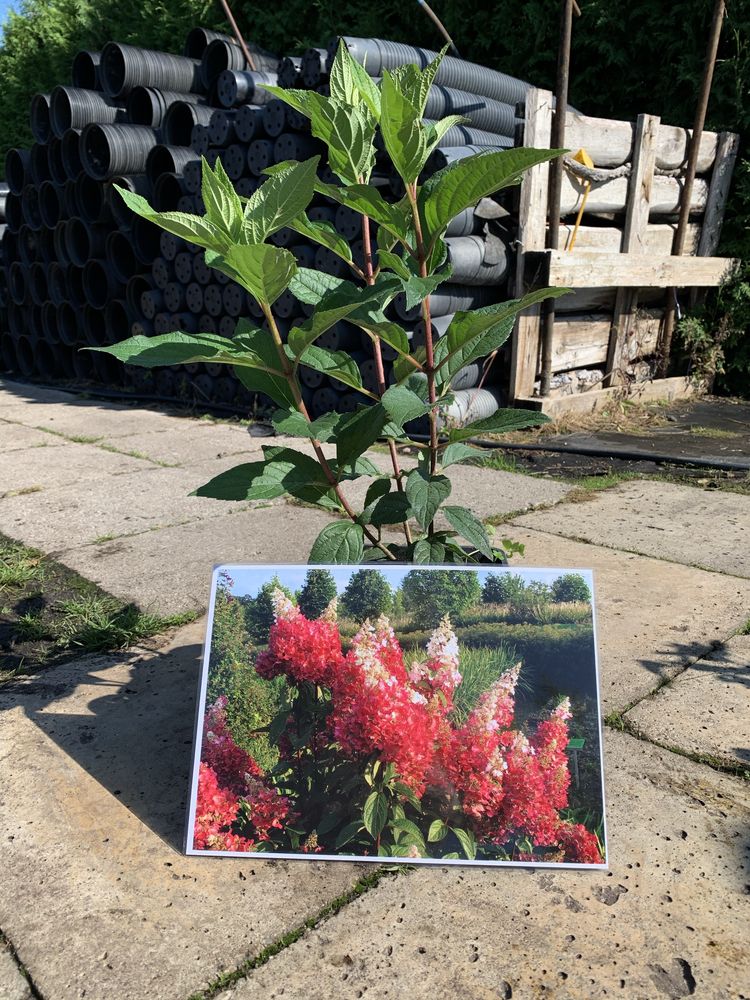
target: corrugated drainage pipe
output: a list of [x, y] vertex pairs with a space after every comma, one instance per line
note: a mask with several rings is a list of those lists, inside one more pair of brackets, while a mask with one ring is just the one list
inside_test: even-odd
[[91, 123], [108, 124], [126, 120], [126, 111], [98, 92], [64, 86], [56, 86], [51, 93], [50, 117], [52, 129], [58, 138], [62, 138], [65, 132], [71, 128], [82, 129]]
[[[201, 67], [201, 76], [206, 89], [210, 88], [224, 70], [242, 70], [247, 69], [244, 54], [239, 46], [230, 39], [217, 39], [212, 41], [203, 53]], [[258, 47], [251, 42], [247, 42], [247, 46], [253, 59], [257, 71], [277, 74], [279, 61], [278, 57]]]
[[75, 183], [75, 196], [78, 213], [83, 220], [89, 223], [101, 221], [108, 221], [110, 213], [106, 200], [106, 193], [104, 185], [86, 173], [81, 173]]
[[[524, 100], [530, 84], [498, 71], [454, 57], [446, 56], [442, 61], [434, 81], [438, 84], [489, 97], [495, 100], [514, 105]], [[344, 40], [353, 58], [365, 66], [370, 76], [381, 76], [383, 68], [392, 69], [412, 62], [423, 68], [438, 55], [433, 51], [390, 41], [346, 36]], [[339, 40], [337, 36], [329, 44], [329, 61], [333, 61]]]
[[101, 53], [97, 51], [87, 50], [81, 50], [74, 57], [71, 70], [71, 80], [74, 87], [91, 90], [96, 90], [100, 87], [99, 74], [99, 68]]
[[74, 181], [83, 170], [80, 154], [80, 142], [81, 130], [72, 128], [65, 131], [61, 140], [61, 152], [62, 160], [66, 175], [70, 181]]
[[190, 58], [109, 41], [101, 52], [100, 75], [103, 91], [114, 99], [127, 96], [134, 87], [140, 85], [172, 91], [204, 93], [206, 89], [201, 80], [199, 61]]
[[86, 127], [81, 137], [81, 157], [84, 168], [88, 174], [97, 180], [104, 180], [120, 174], [144, 172], [149, 152], [158, 142], [155, 132], [146, 126], [126, 125], [106, 125], [94, 124]]
[[45, 181], [41, 186], [39, 192], [39, 209], [42, 221], [45, 226], [50, 229], [54, 229], [60, 220], [61, 214], [61, 210], [59, 194], [59, 187], [51, 181]]
[[271, 93], [263, 89], [264, 84], [275, 85], [277, 80], [276, 73], [255, 71], [225, 70], [219, 76], [216, 82], [216, 92], [219, 103], [226, 108], [232, 108], [238, 105], [249, 103], [260, 106], [270, 102], [274, 98]]
[[62, 140], [54, 137], [48, 141], [48, 166], [51, 179], [59, 186], [64, 185], [68, 178], [62, 156]]
[[163, 173], [169, 173], [182, 174], [187, 165], [194, 162], [200, 165], [200, 160], [191, 148], [181, 145], [172, 145], [158, 144], [151, 149], [146, 162], [145, 171], [152, 186]]
[[167, 110], [162, 122], [162, 136], [164, 144], [189, 147], [192, 129], [195, 124], [209, 125], [214, 108], [183, 102], [175, 102]]
[[24, 187], [30, 179], [30, 160], [31, 154], [29, 149], [12, 148], [7, 151], [5, 162], [5, 178], [11, 193], [17, 195], [21, 194]]
[[160, 126], [169, 107], [178, 101], [190, 103], [205, 103], [206, 98], [198, 95], [192, 95], [182, 92], [165, 91], [140, 85], [133, 88], [127, 100], [127, 111], [130, 122], [134, 124], [147, 125], [155, 128]]
[[219, 40], [232, 42], [231, 36], [216, 31], [202, 27], [194, 27], [188, 32], [183, 51], [185, 56], [195, 59], [202, 59], [204, 52], [212, 41]]
[[46, 143], [49, 139], [51, 135], [50, 102], [50, 94], [38, 93], [32, 98], [30, 110], [30, 125], [33, 136], [38, 143]]
[[45, 144], [36, 143], [31, 147], [30, 170], [32, 179], [34, 184], [38, 186], [42, 184], [45, 180], [51, 179], [48, 162], [48, 148]]

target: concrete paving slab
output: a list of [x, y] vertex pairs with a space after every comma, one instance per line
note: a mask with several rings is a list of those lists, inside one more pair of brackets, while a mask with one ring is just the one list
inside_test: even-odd
[[0, 452], [0, 495], [35, 488], [46, 490], [74, 485], [79, 491], [82, 484], [94, 480], [107, 482], [109, 477], [155, 468], [152, 463], [145, 460], [108, 451], [92, 445], [70, 443], [54, 438], [62, 444], [58, 447], [42, 448], [30, 447], [23, 451]]
[[[141, 453], [153, 461], [169, 464], [190, 465], [223, 457], [232, 458], [235, 464], [241, 461], [254, 461], [262, 457], [261, 447], [268, 439], [251, 437], [246, 427], [208, 423], [197, 420], [186, 421], [177, 430], [140, 432], [110, 439], [112, 444], [119, 449]], [[237, 457], [245, 454], [253, 456], [246, 459]], [[227, 460], [227, 468], [231, 467], [232, 462]]]
[[302, 1000], [311, 997], [341, 1000], [364, 996], [369, 1000], [436, 1000], [550, 997], [565, 1000], [619, 996], [641, 1000], [698, 996], [705, 1000], [725, 1000], [747, 994], [748, 949], [746, 930], [750, 910], [743, 864], [747, 864], [746, 824], [750, 816], [749, 786], [622, 734], [609, 732], [606, 738], [611, 870], [593, 872], [493, 869], [425, 868], [387, 880], [270, 960], [220, 997], [227, 1000]]
[[645, 737], [686, 752], [712, 755], [728, 764], [750, 768], [750, 635], [740, 635], [730, 639], [720, 648], [690, 666], [672, 682], [628, 712], [627, 717]]
[[273, 942], [346, 890], [360, 875], [362, 867], [346, 864], [263, 862], [251, 857], [236, 859], [185, 858], [181, 852], [203, 623], [179, 631], [166, 649], [83, 659], [0, 691], [0, 759], [4, 759], [0, 809], [0, 828], [3, 845], [3, 876], [0, 880], [0, 922], [44, 1000], [182, 1000]]
[[37, 386], [2, 378], [0, 382], [0, 407], [15, 405], [23, 401], [43, 403], [50, 403], [67, 402], [79, 398], [77, 394], [54, 389], [47, 389]]
[[92, 546], [81, 547], [61, 552], [58, 557], [63, 563], [122, 599], [138, 603], [142, 608], [165, 614], [205, 609], [208, 603], [211, 573], [216, 563], [305, 563], [314, 539], [330, 520], [323, 512], [281, 503], [275, 506], [241, 510], [236, 508], [230, 513]]
[[506, 525], [503, 530], [513, 539], [525, 544], [526, 550], [518, 565], [549, 567], [593, 568], [594, 574], [602, 701], [605, 713], [615, 709], [621, 710], [650, 693], [663, 680], [673, 676], [685, 665], [704, 656], [712, 646], [738, 630], [747, 619], [750, 606], [750, 583], [745, 580], [562, 538], [556, 535]]
[[28, 982], [19, 969], [8, 947], [0, 941], [0, 997], [4, 1000], [32, 1000], [32, 994]]
[[188, 495], [227, 467], [225, 459], [201, 463], [189, 469], [159, 467], [140, 460], [125, 459], [98, 449], [96, 461], [106, 466], [103, 456], [109, 456], [109, 460], [138, 462], [139, 471], [89, 481], [84, 489], [76, 483], [26, 495], [8, 497], [0, 501], [0, 531], [49, 553], [94, 542], [98, 538], [130, 534], [226, 513], [227, 502]]
[[750, 496], [653, 481], [633, 481], [594, 495], [591, 501], [561, 505], [553, 511], [533, 513], [518, 519], [518, 524], [588, 541], [739, 576], [750, 577]]
[[0, 416], [0, 453], [4, 453], [42, 447], [59, 446], [65, 444], [65, 440], [38, 430], [15, 423], [5, 422]]
[[185, 427], [185, 422], [196, 422], [194, 418], [172, 416], [153, 410], [99, 401], [81, 400], [78, 396], [68, 402], [47, 402], [35, 400], [4, 406], [2, 410], [2, 419], [34, 427], [39, 427], [68, 437], [105, 438], [118, 438], [147, 430], [179, 430]]
[[481, 519], [514, 511], [522, 511], [541, 504], [554, 504], [563, 499], [570, 491], [570, 485], [555, 480], [528, 476], [482, 467], [455, 465], [445, 470], [452, 483], [452, 490], [447, 503], [469, 507]]

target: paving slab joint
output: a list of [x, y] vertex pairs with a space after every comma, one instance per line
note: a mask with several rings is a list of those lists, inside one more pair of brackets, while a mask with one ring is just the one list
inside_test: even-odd
[[[750, 783], [750, 769], [740, 764], [732, 764], [711, 754], [686, 750], [677, 746], [655, 739], [647, 735], [631, 720], [626, 717], [626, 713], [645, 699], [640, 699], [622, 711], [616, 710], [608, 714], [604, 719], [604, 723], [607, 727], [627, 734], [639, 740], [717, 771], [745, 781]], [[665, 685], [661, 684], [657, 691]]]
[[20, 959], [14, 946], [5, 933], [0, 928], [0, 947], [6, 950], [10, 955], [19, 973], [26, 982], [28, 989], [33, 1000], [45, 1000], [44, 996], [39, 990], [28, 971]]
[[246, 960], [236, 969], [219, 975], [206, 989], [190, 995], [186, 1000], [212, 1000], [221, 992], [233, 986], [240, 981], [247, 978], [250, 973], [267, 963], [270, 959], [295, 943], [308, 931], [316, 928], [334, 916], [350, 903], [376, 888], [384, 879], [410, 873], [414, 868], [399, 866], [381, 866], [374, 871], [363, 876], [348, 890], [328, 903], [318, 912], [265, 948], [255, 956]]

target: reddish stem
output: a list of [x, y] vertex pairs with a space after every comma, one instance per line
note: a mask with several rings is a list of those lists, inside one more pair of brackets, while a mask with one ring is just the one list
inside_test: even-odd
[[[371, 286], [374, 282], [374, 275], [369, 217], [363, 214], [362, 219], [362, 225], [364, 256], [364, 277], [367, 284]], [[374, 357], [378, 387], [378, 394], [382, 397], [387, 388], [382, 353], [382, 348], [380, 338], [372, 335]], [[399, 492], [403, 493], [402, 472], [395, 443], [392, 439], [388, 439], [388, 445], [397, 488]], [[412, 538], [408, 521], [403, 521], [403, 530], [407, 544], [412, 545]]]

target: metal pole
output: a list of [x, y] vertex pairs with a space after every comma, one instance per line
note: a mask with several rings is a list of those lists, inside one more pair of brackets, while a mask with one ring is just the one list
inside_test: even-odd
[[441, 21], [426, 1], [427, 0], [417, 0], [418, 4], [424, 9], [426, 14], [433, 22], [445, 39], [456, 57], [460, 58], [460, 54], [452, 38]]
[[237, 41], [242, 50], [250, 70], [256, 71], [256, 63], [251, 55], [229, 6], [227, 0], [220, 0], [223, 9]]
[[[716, 0], [709, 35], [709, 39], [701, 86], [689, 148], [684, 184], [681, 196], [680, 210], [677, 229], [673, 240], [672, 255], [682, 255], [686, 236], [693, 188], [702, 135], [704, 127], [720, 37], [726, 7], [725, 0]], [[675, 318], [676, 288], [668, 289], [659, 355], [658, 374], [664, 376], [668, 369]]]
[[[565, 140], [565, 121], [568, 98], [573, 7], [573, 0], [562, 0], [560, 37], [555, 95], [556, 101], [551, 133], [551, 148], [562, 148]], [[559, 244], [559, 226], [563, 164], [562, 157], [552, 160], [550, 172], [548, 211], [547, 248], [557, 249]], [[541, 382], [540, 396], [548, 396], [550, 391], [555, 310], [551, 300], [545, 311], [545, 323], [543, 332]]]

